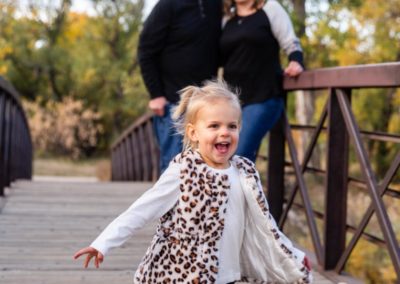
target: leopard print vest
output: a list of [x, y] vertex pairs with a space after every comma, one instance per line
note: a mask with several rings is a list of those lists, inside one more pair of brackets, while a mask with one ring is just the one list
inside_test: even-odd
[[[161, 219], [151, 243], [134, 276], [134, 283], [180, 283], [203, 284], [215, 283], [218, 275], [218, 265], [219, 245], [224, 227], [224, 219], [230, 186], [228, 176], [213, 172], [202, 159], [198, 152], [191, 150], [187, 150], [179, 154], [171, 163], [180, 163], [180, 196], [174, 207], [164, 215]], [[245, 180], [241, 183], [246, 185], [252, 201], [264, 217], [271, 218], [265, 197], [261, 189], [257, 186], [259, 178], [252, 162], [244, 158], [236, 156], [232, 158], [233, 164]], [[279, 241], [278, 252], [292, 258], [292, 250], [285, 243]], [[301, 266], [300, 280], [292, 283], [309, 283], [308, 271]], [[268, 230], [274, 240], [279, 240], [280, 236], [276, 228], [272, 226]], [[255, 283], [277, 283], [268, 281], [260, 281], [251, 279], [251, 275], [244, 275], [250, 277], [243, 280]]]
[[228, 199], [229, 182], [227, 175], [214, 174], [196, 152], [186, 151], [175, 158], [172, 162], [181, 164], [181, 170], [180, 197], [175, 206], [161, 218], [160, 223], [153, 238], [152, 242], [135, 275], [135, 283], [215, 283], [218, 271], [218, 254], [219, 244], [224, 226], [224, 216]]

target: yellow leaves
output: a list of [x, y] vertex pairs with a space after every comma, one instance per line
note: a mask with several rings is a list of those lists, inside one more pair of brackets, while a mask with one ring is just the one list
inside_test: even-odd
[[384, 265], [380, 266], [381, 278], [379, 281], [381, 281], [381, 283], [396, 283], [397, 276], [395, 270], [390, 266], [386, 266], [386, 268]]
[[0, 42], [0, 60], [4, 59], [7, 55], [12, 53], [13, 50], [11, 46], [2, 46]]
[[67, 23], [66, 28], [63, 35], [64, 39], [67, 43], [73, 43], [83, 36], [86, 29], [87, 28], [88, 16], [85, 14], [71, 12], [68, 15]]
[[[373, 284], [388, 283], [396, 283], [397, 276], [394, 269], [387, 247], [370, 242], [361, 237], [351, 255], [345, 269], [349, 274], [364, 280], [367, 283]], [[351, 194], [349, 200], [352, 207], [357, 209], [348, 218], [348, 223], [357, 226], [363, 217], [367, 207], [372, 203], [368, 195], [360, 192], [356, 194]], [[385, 205], [392, 222], [393, 228], [399, 238], [400, 228], [398, 220], [399, 216], [399, 209], [395, 200], [389, 198], [385, 200]], [[375, 213], [369, 222], [369, 223], [365, 231], [379, 238], [383, 239], [383, 234]], [[349, 241], [352, 236], [349, 232], [347, 240]]]
[[394, 111], [390, 120], [388, 130], [391, 133], [400, 133], [400, 89], [397, 89], [395, 95], [394, 94], [393, 105]]
[[83, 82], [92, 82], [96, 76], [96, 69], [92, 68], [87, 68], [84, 73], [83, 80]]
[[7, 55], [12, 53], [13, 51], [13, 49], [10, 43], [4, 38], [0, 37], [0, 61], [4, 59]]
[[376, 245], [370, 243], [362, 239], [360, 239], [356, 247], [351, 255], [350, 259], [347, 265], [347, 271], [352, 275], [364, 279], [369, 279], [368, 283], [395, 283], [396, 275], [393, 267], [390, 262], [390, 259], [387, 252], [382, 248]]
[[7, 55], [12, 53], [13, 49], [4, 39], [3, 41], [0, 37], [0, 74], [1, 76], [5, 76], [8, 70], [8, 65], [5, 59]]
[[[312, 16], [310, 17], [307, 34], [309, 38], [309, 43], [315, 46], [321, 44], [325, 46], [327, 50], [322, 52], [326, 53], [330, 60], [342, 66], [356, 64], [375, 63], [391, 61], [395, 61], [400, 47], [400, 0], [361, 0], [359, 5], [348, 5], [348, 3], [339, 1], [332, 5], [325, 13], [321, 13], [311, 22]], [[318, 58], [315, 54], [306, 54], [305, 58], [319, 61], [318, 63], [314, 62], [307, 62], [307, 66], [316, 66], [323, 67], [327, 60]], [[306, 44], [304, 49], [307, 50]]]
[[[390, 2], [390, 0], [364, 0], [364, 5], [362, 5], [358, 14], [366, 19], [378, 19], [380, 18], [392, 7], [388, 6], [388, 2]], [[398, 3], [398, 0], [394, 0], [397, 1]]]
[[7, 74], [8, 68], [6, 65], [0, 65], [0, 76], [5, 76], [6, 72]]
[[362, 63], [364, 57], [362, 53], [358, 52], [357, 51], [355, 46], [352, 45], [355, 43], [350, 43], [345, 44], [346, 48], [342, 48], [337, 50], [335, 53], [335, 58], [337, 61], [339, 66], [346, 66], [360, 64]]
[[[394, 104], [398, 107], [400, 107], [400, 89], [397, 89], [394, 97]], [[400, 113], [399, 111], [398, 113]]]
[[391, 118], [389, 126], [389, 132], [392, 133], [399, 133], [400, 131], [400, 117], [397, 113], [395, 116], [394, 114]]

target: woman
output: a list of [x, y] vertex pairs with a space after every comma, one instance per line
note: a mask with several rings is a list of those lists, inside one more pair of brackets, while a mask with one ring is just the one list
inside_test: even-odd
[[[275, 0], [224, 0], [225, 12], [228, 19], [224, 27], [220, 42], [224, 78], [231, 86], [239, 88], [243, 114], [243, 120], [237, 154], [255, 161], [257, 152], [263, 137], [270, 130], [280, 117], [284, 108], [282, 80], [284, 75], [294, 77], [299, 75], [303, 70], [303, 56], [300, 43], [294, 32], [292, 24], [288, 15], [281, 5]], [[279, 53], [281, 47], [289, 57], [289, 63], [286, 69], [282, 70]]]

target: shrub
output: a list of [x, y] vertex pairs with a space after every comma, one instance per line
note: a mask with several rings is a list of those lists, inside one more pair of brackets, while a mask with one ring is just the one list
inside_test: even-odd
[[91, 155], [94, 151], [99, 138], [104, 131], [100, 121], [101, 117], [100, 113], [89, 109], [85, 109], [82, 101], [73, 99], [72, 97], [66, 97], [60, 102], [48, 101], [43, 107], [37, 102], [23, 102], [28, 117], [34, 148], [40, 154], [49, 153], [59, 155], [68, 155], [75, 159]]

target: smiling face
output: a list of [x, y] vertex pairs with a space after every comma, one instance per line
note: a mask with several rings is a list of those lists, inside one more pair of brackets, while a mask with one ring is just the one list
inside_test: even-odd
[[240, 123], [240, 110], [229, 102], [223, 99], [219, 99], [200, 108], [196, 116], [195, 122], [187, 124], [187, 134], [190, 140], [198, 145], [198, 149], [204, 161], [211, 167], [220, 169], [229, 167], [229, 159], [232, 157], [236, 150], [238, 142]]

